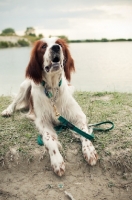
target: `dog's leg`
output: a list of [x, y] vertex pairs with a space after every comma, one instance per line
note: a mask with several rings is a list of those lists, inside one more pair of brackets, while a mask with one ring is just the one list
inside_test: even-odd
[[65, 170], [65, 165], [62, 155], [60, 154], [58, 146], [59, 144], [56, 138], [55, 138], [50, 134], [50, 130], [49, 132], [45, 131], [45, 133], [43, 135], [43, 139], [45, 146], [49, 153], [51, 162], [51, 167], [52, 165], [53, 170], [58, 176], [62, 176], [64, 174]]
[[[43, 140], [45, 147], [48, 152], [50, 156], [51, 165], [53, 169], [53, 170], [58, 176], [62, 176], [64, 174], [65, 170], [65, 164], [62, 156], [59, 151], [59, 145], [61, 148], [61, 146], [57, 138], [57, 136], [53, 128], [48, 125], [49, 126], [45, 126], [46, 122], [42, 123], [37, 121], [36, 124], [39, 130], [42, 135]], [[46, 128], [49, 127], [51, 128]]]
[[[92, 166], [96, 164], [98, 158], [97, 153], [94, 146], [93, 145], [91, 141], [81, 136], [80, 138], [82, 145], [82, 151], [84, 158], [88, 163], [89, 164]], [[83, 131], [89, 134], [88, 131], [87, 125], [84, 125], [82, 129]]]
[[[84, 158], [88, 163], [89, 164], [92, 166], [96, 164], [98, 158], [97, 153], [94, 146], [93, 145], [91, 141], [87, 139], [82, 136], [79, 136], [80, 140], [82, 144], [82, 151]], [[91, 134], [88, 131], [88, 129], [86, 121], [86, 117], [83, 113], [82, 115], [76, 115], [77, 119], [78, 119], [75, 124], [76, 126], [85, 132], [89, 134]]]
[[22, 103], [23, 101], [27, 101], [26, 97], [30, 95], [28, 94], [30, 91], [31, 84], [31, 80], [27, 79], [26, 78], [24, 82], [21, 83], [19, 91], [13, 102], [2, 112], [2, 116], [8, 117], [11, 116], [15, 109], [17, 105]]

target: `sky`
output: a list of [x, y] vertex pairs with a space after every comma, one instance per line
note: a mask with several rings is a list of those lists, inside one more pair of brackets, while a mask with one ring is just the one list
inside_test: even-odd
[[132, 38], [132, 0], [55, 0], [0, 0], [0, 32], [6, 28], [13, 28], [18, 35], [23, 35], [27, 27], [31, 27], [35, 28], [36, 34], [42, 33], [45, 37], [52, 36], [66, 35], [69, 39], [100, 39], [105, 38], [109, 39], [124, 38]]

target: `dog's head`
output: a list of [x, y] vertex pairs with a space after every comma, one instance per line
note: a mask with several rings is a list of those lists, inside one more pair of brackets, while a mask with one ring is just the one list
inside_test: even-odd
[[64, 70], [65, 76], [68, 81], [70, 81], [71, 77], [71, 72], [76, 70], [75, 69], [74, 66], [74, 62], [69, 52], [67, 43], [63, 40], [58, 38], [45, 38], [40, 40], [35, 43], [32, 51], [30, 60], [26, 70], [26, 77], [30, 78], [36, 83], [40, 83], [44, 74], [56, 73], [62, 70]]

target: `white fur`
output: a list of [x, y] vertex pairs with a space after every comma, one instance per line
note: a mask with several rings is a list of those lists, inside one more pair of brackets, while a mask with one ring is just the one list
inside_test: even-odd
[[[29, 104], [27, 97], [27, 93], [31, 87], [31, 95], [33, 99], [34, 110], [35, 116], [32, 118], [35, 119], [35, 123], [39, 131], [42, 136], [45, 146], [49, 153], [52, 167], [54, 172], [61, 177], [65, 171], [65, 164], [62, 156], [59, 151], [59, 147], [60, 143], [58, 142], [58, 138], [53, 126], [59, 124], [59, 122], [56, 117], [52, 104], [51, 100], [45, 95], [44, 88], [41, 83], [37, 85], [33, 80], [27, 79], [20, 85], [20, 90], [17, 96], [13, 102], [9, 105], [7, 109], [2, 112], [2, 116], [10, 116], [13, 112], [16, 106], [24, 101]], [[83, 130], [88, 133], [87, 122], [86, 117], [81, 108], [72, 96], [70, 86], [68, 86], [67, 82], [64, 76], [63, 68], [61, 67], [56, 71], [51, 71], [48, 73], [44, 72], [43, 78], [48, 86], [50, 87], [53, 94], [56, 98], [54, 103], [56, 106], [59, 113], [65, 118], [79, 128]], [[97, 160], [97, 154], [92, 142], [88, 140], [81, 136], [80, 135], [80, 139], [82, 143], [82, 149], [83, 155], [86, 161], [91, 165], [95, 165]], [[48, 47], [45, 56], [44, 54], [44, 58], [49, 62], [50, 56], [50, 48]], [[47, 42], [51, 48], [55, 41], [53, 38], [52, 40], [48, 39], [49, 43]], [[61, 77], [62, 81], [62, 84], [59, 88], [58, 84]], [[61, 51], [61, 63], [64, 57], [63, 55], [62, 48]], [[58, 93], [56, 97], [56, 91], [58, 88]], [[32, 113], [29, 113], [29, 117], [31, 117]]]
[[16, 108], [17, 107], [18, 107], [22, 104], [26, 105], [23, 107], [27, 107], [29, 103], [27, 97], [27, 95], [31, 86], [31, 81], [30, 79], [26, 79], [21, 83], [20, 88], [18, 93], [11, 104], [2, 112], [2, 116], [11, 116]]

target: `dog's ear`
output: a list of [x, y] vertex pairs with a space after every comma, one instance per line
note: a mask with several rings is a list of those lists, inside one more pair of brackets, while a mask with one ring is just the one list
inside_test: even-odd
[[67, 80], [70, 81], [71, 79], [71, 73], [75, 71], [74, 62], [74, 61], [71, 56], [70, 52], [68, 48], [68, 44], [66, 43], [67, 42], [61, 39], [59, 39], [58, 38], [57, 43], [61, 45], [63, 50], [64, 56], [64, 69], [65, 75]]
[[41, 51], [41, 45], [42, 41], [36, 41], [32, 50], [30, 60], [28, 65], [26, 69], [26, 77], [31, 79], [36, 83], [40, 83], [42, 80], [43, 60], [43, 53]]

